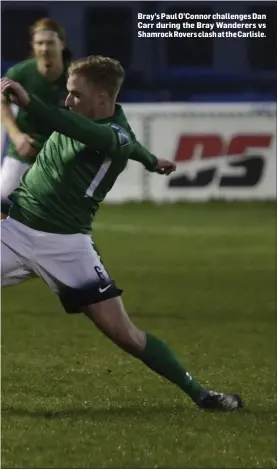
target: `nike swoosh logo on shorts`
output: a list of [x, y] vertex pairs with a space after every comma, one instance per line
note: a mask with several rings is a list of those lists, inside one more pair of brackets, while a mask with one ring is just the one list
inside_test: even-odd
[[110, 283], [108, 286], [104, 287], [99, 287], [99, 292], [102, 293], [103, 293], [112, 286], [111, 285]]

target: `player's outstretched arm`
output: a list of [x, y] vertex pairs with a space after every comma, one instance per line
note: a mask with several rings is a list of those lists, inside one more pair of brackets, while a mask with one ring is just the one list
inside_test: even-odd
[[5, 78], [1, 80], [1, 93], [8, 94], [11, 100], [21, 107], [25, 107], [28, 112], [39, 120], [43, 120], [52, 131], [56, 131], [83, 143], [98, 151], [110, 153], [117, 149], [119, 142], [116, 132], [108, 125], [98, 124], [81, 115], [65, 110], [44, 102], [34, 95], [29, 95], [23, 87], [18, 83]]
[[172, 172], [176, 170], [176, 165], [170, 161], [166, 159], [161, 159], [152, 154], [144, 147], [138, 142], [136, 142], [132, 153], [129, 158], [138, 162], [142, 163], [148, 171], [155, 172], [164, 175], [168, 175]]
[[[113, 130], [112, 126], [96, 124], [85, 117], [43, 102], [35, 95], [29, 96], [25, 89], [18, 83], [5, 78], [1, 80], [1, 93], [9, 94], [13, 101], [20, 106], [26, 108], [29, 113], [46, 122], [51, 130], [56, 131], [79, 141], [99, 151], [111, 154], [119, 145], [118, 133]], [[169, 174], [176, 169], [175, 164], [165, 159], [157, 159], [139, 144], [138, 143], [136, 153], [133, 154], [133, 158], [145, 165], [148, 169], [156, 172], [160, 174]]]
[[140, 144], [140, 142], [136, 141], [134, 148], [129, 158], [140, 163], [144, 165], [145, 168], [149, 171], [155, 171], [156, 166], [158, 161], [158, 158], [154, 155], [150, 153], [147, 149]]
[[151, 172], [155, 172], [159, 174], [168, 175], [172, 172], [176, 170], [176, 165], [168, 160], [164, 159], [160, 159], [151, 153], [137, 140], [135, 135], [130, 125], [128, 130], [135, 144], [129, 159], [136, 161], [142, 164], [147, 170]]

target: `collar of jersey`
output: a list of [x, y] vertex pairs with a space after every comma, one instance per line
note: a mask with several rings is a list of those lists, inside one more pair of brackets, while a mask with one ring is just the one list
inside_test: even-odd
[[119, 119], [122, 120], [120, 121], [125, 120], [125, 116], [122, 112], [122, 110], [121, 105], [117, 104], [115, 106], [115, 111], [113, 115], [102, 119], [97, 120], [94, 122], [101, 123], [108, 123], [106, 122], [114, 121]]

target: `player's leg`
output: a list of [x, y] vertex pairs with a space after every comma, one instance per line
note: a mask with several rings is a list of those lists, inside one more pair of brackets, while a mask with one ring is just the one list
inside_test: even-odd
[[27, 264], [26, 257], [21, 253], [25, 251], [28, 257], [28, 246], [24, 249], [25, 243], [24, 236], [20, 236], [15, 225], [8, 219], [1, 221], [1, 286], [3, 287], [15, 285], [24, 281], [32, 277], [33, 275], [31, 268]]
[[64, 235], [53, 235], [45, 233], [36, 239], [36, 250], [39, 254], [37, 258], [36, 269], [48, 284], [58, 294], [65, 309], [68, 313], [84, 312], [105, 335], [121, 348], [140, 360], [151, 369], [178, 386], [192, 398], [201, 407], [219, 408], [223, 410], [233, 410], [241, 405], [241, 401], [238, 395], [227, 395], [209, 392], [198, 383], [187, 371], [171, 349], [162, 341], [154, 336], [138, 329], [132, 322], [125, 310], [120, 296], [122, 292], [115, 284], [104, 267], [99, 256], [96, 252], [89, 236], [75, 235], [70, 236]]
[[4, 159], [1, 169], [1, 219], [6, 218], [11, 203], [8, 198], [9, 196], [20, 183], [21, 178], [28, 168], [28, 164], [24, 162], [7, 155]]
[[[171, 351], [164, 343], [140, 330], [134, 325], [125, 310], [120, 296], [122, 292], [115, 284], [102, 264], [100, 256], [89, 237], [53, 235], [53, 243], [51, 243], [51, 234], [40, 237], [41, 247], [41, 253], [39, 257], [39, 265], [35, 266], [40, 270], [40, 274], [51, 287], [56, 291], [67, 313], [84, 312], [107, 337], [127, 352], [140, 359], [152, 369], [177, 384], [194, 399], [198, 398], [203, 389], [198, 382], [191, 378], [180, 362], [176, 359]], [[55, 288], [50, 285], [55, 281]], [[158, 358], [154, 359], [158, 352]]]
[[242, 406], [242, 402], [239, 394], [226, 394], [209, 391], [200, 385], [200, 383], [191, 376], [169, 346], [158, 338], [153, 335], [140, 330], [133, 324], [124, 308], [121, 298], [117, 297], [102, 302], [89, 305], [83, 308], [83, 311], [108, 338], [121, 348], [135, 357], [139, 359], [148, 367], [158, 374], [164, 377], [175, 384], [191, 397], [194, 402], [202, 408], [216, 409], [228, 411], [234, 410]]

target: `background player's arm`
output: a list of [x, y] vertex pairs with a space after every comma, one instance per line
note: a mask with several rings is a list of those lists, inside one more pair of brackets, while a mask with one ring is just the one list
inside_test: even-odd
[[6, 129], [12, 141], [16, 137], [20, 131], [16, 123], [16, 121], [9, 104], [6, 99], [2, 94], [1, 97], [1, 121], [4, 126]]
[[[5, 96], [1, 94], [1, 121], [6, 129], [12, 141], [18, 136], [21, 132], [16, 122], [16, 119], [12, 112], [11, 107], [8, 101]], [[13, 80], [20, 82], [20, 75], [17, 71], [17, 67], [12, 67], [6, 72], [5, 76]]]
[[34, 140], [28, 135], [23, 133], [17, 125], [15, 116], [14, 116], [10, 105], [6, 98], [1, 94], [1, 121], [7, 132], [11, 141], [12, 141], [19, 154], [23, 159], [27, 159], [32, 158], [37, 154], [37, 150], [33, 146]]
[[36, 95], [30, 95], [30, 102], [25, 108], [29, 113], [44, 121], [52, 131], [56, 131], [83, 143], [97, 151], [106, 152], [110, 153], [117, 149], [119, 143], [116, 132], [108, 124], [98, 124], [81, 115], [68, 110], [61, 109], [41, 101]]
[[[11, 106], [7, 98], [1, 93], [1, 121], [7, 132], [11, 141], [12, 141], [20, 155], [23, 157], [32, 157], [36, 155], [37, 151], [32, 147], [33, 139], [29, 136], [23, 133], [20, 129], [17, 124], [16, 119], [12, 111]], [[10, 68], [7, 72], [5, 76], [20, 83], [21, 79], [20, 73], [18, 71], [16, 66]]]

